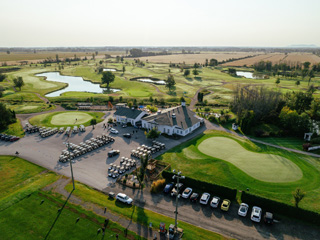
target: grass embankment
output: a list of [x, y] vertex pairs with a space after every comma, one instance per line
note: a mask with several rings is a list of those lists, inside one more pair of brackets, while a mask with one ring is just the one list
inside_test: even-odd
[[25, 133], [22, 127], [19, 119], [17, 119], [16, 123], [11, 124], [3, 131], [2, 132], [6, 134], [15, 136], [22, 137], [26, 134]]
[[[41, 167], [28, 162], [20, 158], [8, 156], [0, 156], [0, 179], [1, 183], [0, 190], [0, 225], [1, 239], [19, 239], [23, 240], [44, 239], [55, 220], [58, 215], [59, 209], [63, 206], [64, 200], [62, 196], [39, 190], [43, 187], [57, 180], [60, 177], [54, 173], [48, 171]], [[101, 232], [98, 236], [97, 230], [103, 227], [104, 218], [82, 209], [79, 207], [68, 203], [60, 215], [51, 232], [49, 239], [101, 239]], [[105, 232], [108, 239], [111, 235], [119, 234], [119, 239], [142, 239], [134, 233], [128, 230], [128, 238], [124, 237], [124, 228], [117, 224], [110, 221]]]
[[[293, 200], [292, 193], [298, 186], [306, 193], [305, 197], [298, 206], [313, 211], [320, 212], [320, 188], [319, 184], [320, 178], [320, 164], [318, 159], [304, 155], [298, 154], [275, 148], [260, 144], [255, 144], [242, 138], [224, 132], [216, 131], [208, 131], [201, 136], [184, 143], [170, 150], [157, 158], [171, 164], [172, 168], [181, 170], [186, 176], [204, 181], [242, 190], [250, 189], [250, 193], [293, 205]], [[230, 156], [238, 153], [232, 151], [234, 146], [232, 142], [235, 141], [250, 154], [256, 153], [258, 159], [260, 154], [272, 154], [286, 159], [298, 167], [302, 171], [303, 175], [299, 180], [291, 182], [281, 182], [275, 183], [262, 181], [247, 174], [233, 164], [223, 159], [207, 155], [199, 151], [198, 147], [204, 141], [213, 137], [225, 137], [233, 140], [224, 147]], [[246, 164], [246, 153], [239, 160]], [[241, 166], [245, 168], [251, 166]], [[277, 178], [276, 173], [273, 177]], [[263, 173], [262, 165], [261, 170]]]
[[[151, 221], [155, 229], [158, 229], [160, 222], [165, 222], [167, 226], [172, 223], [174, 223], [174, 219], [136, 206], [135, 205], [131, 206], [118, 202], [102, 193], [92, 189], [89, 187], [80, 183], [76, 183], [76, 190], [72, 193], [77, 196], [86, 202], [90, 202], [98, 205], [102, 208], [107, 207], [108, 211], [118, 214], [132, 220], [132, 221], [140, 223], [146, 226], [148, 226]], [[183, 239], [188, 239], [192, 240], [197, 239], [226, 239], [224, 236], [195, 226], [181, 221], [179, 221], [179, 227], [184, 229], [184, 234]], [[72, 184], [66, 186], [67, 191], [71, 192], [72, 188]]]
[[103, 121], [103, 119], [101, 119], [104, 115], [104, 113], [100, 112], [86, 112], [72, 111], [70, 112], [57, 112], [38, 115], [30, 119], [29, 122], [33, 125], [48, 127], [60, 127], [77, 126], [81, 124], [85, 126], [89, 126], [90, 124], [91, 119], [96, 119], [98, 123]]

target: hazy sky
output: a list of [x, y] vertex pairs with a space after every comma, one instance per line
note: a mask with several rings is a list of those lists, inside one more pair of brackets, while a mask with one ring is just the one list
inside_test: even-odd
[[55, 0], [51, 1], [41, 0], [0, 0], [0, 47], [31, 47], [38, 46], [42, 47], [65, 46], [261, 46], [280, 47], [295, 44], [315, 44], [320, 46], [320, 30], [318, 29], [320, 21], [320, 0], [181, 0], [112, 0]]

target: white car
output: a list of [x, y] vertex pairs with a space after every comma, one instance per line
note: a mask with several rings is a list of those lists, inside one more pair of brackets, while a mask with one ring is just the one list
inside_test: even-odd
[[217, 208], [220, 201], [220, 198], [216, 196], [214, 196], [210, 204], [211, 207], [216, 208]]
[[119, 133], [118, 130], [112, 128], [110, 131], [110, 133], [117, 134]]
[[125, 194], [123, 193], [118, 193], [116, 196], [116, 200], [118, 200], [129, 205], [132, 204], [133, 200]]
[[182, 194], [182, 198], [186, 198], [185, 199], [189, 198], [192, 192], [192, 189], [188, 187], [188, 188], [185, 189]]
[[210, 194], [208, 193], [203, 193], [200, 200], [200, 203], [205, 205], [208, 204], [209, 198], [210, 200]]
[[251, 216], [251, 220], [258, 223], [261, 221], [262, 209], [260, 207], [254, 206], [252, 209]]
[[244, 203], [241, 203], [241, 204], [238, 211], [238, 215], [241, 216], [246, 217], [249, 207], [248, 204]]

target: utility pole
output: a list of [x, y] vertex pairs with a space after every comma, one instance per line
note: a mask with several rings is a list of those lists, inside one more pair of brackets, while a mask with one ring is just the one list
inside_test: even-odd
[[182, 176], [182, 172], [181, 171], [177, 171], [177, 174], [175, 169], [174, 171], [173, 169], [173, 173], [176, 174], [172, 177], [173, 179], [177, 178], [177, 188], [176, 203], [175, 218], [175, 230], [177, 233], [177, 226], [178, 222], [177, 224], [178, 207], [178, 199], [180, 194], [179, 193], [179, 180], [181, 179], [185, 179], [185, 176]]

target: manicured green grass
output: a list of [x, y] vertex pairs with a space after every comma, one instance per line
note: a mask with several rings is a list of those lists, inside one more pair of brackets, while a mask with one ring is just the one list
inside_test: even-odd
[[17, 119], [16, 123], [11, 124], [7, 127], [8, 128], [4, 130], [3, 133], [10, 135], [21, 137], [22, 137], [26, 134], [25, 133], [22, 127], [19, 119]]
[[63, 127], [72, 126], [79, 126], [77, 125], [82, 124], [85, 126], [89, 126], [90, 124], [91, 119], [95, 118], [97, 120], [97, 124], [98, 123], [104, 120], [100, 118], [104, 117], [104, 113], [100, 112], [85, 112], [74, 111], [70, 112], [57, 112], [38, 115], [30, 119], [29, 122], [33, 125], [49, 127], [53, 127], [58, 126], [58, 127], [65, 126]]
[[[239, 137], [224, 132], [216, 131], [209, 131], [196, 138], [186, 142], [170, 150], [157, 158], [171, 164], [172, 169], [179, 169], [187, 176], [193, 178], [242, 190], [249, 188], [251, 193], [282, 202], [293, 205], [293, 200], [292, 193], [298, 187], [306, 192], [306, 196], [301, 202], [299, 206], [309, 210], [320, 212], [320, 205], [318, 204], [320, 200], [320, 163], [318, 159], [309, 156], [298, 154], [275, 148], [260, 144], [256, 144]], [[235, 141], [248, 151], [255, 153], [276, 155], [289, 160], [301, 170], [303, 174], [302, 178], [293, 182], [289, 182], [275, 183], [262, 181], [252, 177], [234, 165], [227, 161], [206, 155], [199, 151], [198, 146], [204, 141], [213, 137], [226, 137], [232, 139], [231, 144], [223, 148], [226, 152], [237, 153], [232, 151], [233, 147], [233, 142]], [[275, 173], [274, 178], [278, 177]]]
[[[125, 204], [121, 203], [109, 198], [104, 194], [95, 190], [94, 190], [87, 186], [80, 183], [76, 183], [76, 190], [72, 193], [79, 197], [84, 201], [93, 203], [98, 205], [102, 207], [107, 207], [108, 211], [118, 214], [134, 221], [148, 226], [152, 221], [154, 229], [158, 229], [160, 222], [165, 222], [167, 226], [172, 223], [174, 223], [174, 219], [136, 206], [129, 206]], [[197, 239], [227, 239], [219, 234], [218, 234], [184, 222], [179, 221], [179, 227], [184, 229], [184, 234], [183, 239], [188, 239], [192, 240]], [[72, 189], [72, 185], [70, 184], [65, 187], [70, 192]]]
[[42, 103], [26, 103], [28, 104], [23, 103], [21, 104], [6, 104], [10, 109], [15, 111], [18, 114], [33, 113], [47, 111], [51, 110], [55, 108], [55, 106], [53, 105]]
[[231, 163], [246, 173], [250, 176], [259, 180], [269, 182], [292, 182], [301, 179], [302, 173], [299, 167], [289, 160], [285, 158], [278, 155], [258, 153], [250, 151], [244, 148], [237, 142], [229, 138], [225, 137], [213, 137], [207, 139], [203, 141], [198, 145], [198, 149], [203, 153], [211, 157], [227, 161]]
[[[28, 239], [44, 239], [52, 225], [58, 214], [58, 210], [62, 207], [65, 199], [61, 196], [55, 193], [40, 191], [41, 188], [57, 180], [59, 176], [52, 172], [50, 172], [41, 167], [28, 162], [20, 158], [9, 156], [0, 156], [0, 225], [1, 239], [19, 239], [23, 240]], [[51, 232], [48, 239], [101, 239], [101, 234], [97, 236], [97, 230], [103, 227], [104, 218], [84, 210], [77, 206], [68, 203], [62, 212]], [[127, 239], [124, 236], [124, 228], [110, 220], [106, 232], [106, 237], [114, 236], [119, 233], [119, 239]], [[139, 239], [141, 238], [134, 233], [128, 230], [128, 239]], [[81, 219], [76, 223], [77, 218]]]

